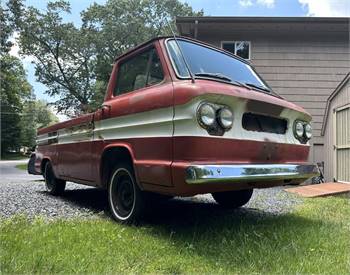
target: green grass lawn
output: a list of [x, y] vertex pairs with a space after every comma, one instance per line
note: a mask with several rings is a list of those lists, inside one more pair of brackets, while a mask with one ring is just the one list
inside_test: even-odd
[[17, 168], [21, 170], [27, 170], [27, 163], [23, 163], [25, 164], [19, 164], [15, 166]]
[[32, 221], [20, 216], [0, 221], [0, 272], [7, 273], [183, 273], [290, 274], [304, 273], [349, 274], [350, 236], [350, 214], [349, 197], [334, 197], [332, 198], [306, 199], [304, 204], [289, 214], [273, 215], [253, 210], [223, 211], [214, 205], [189, 208], [179, 208], [150, 219], [141, 227], [131, 227], [117, 224], [106, 218], [96, 218], [89, 220], [63, 220], [48, 222], [39, 218]]

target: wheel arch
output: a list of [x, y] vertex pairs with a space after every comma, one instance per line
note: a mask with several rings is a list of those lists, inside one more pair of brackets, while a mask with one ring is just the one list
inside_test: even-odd
[[137, 184], [141, 188], [137, 175], [137, 173], [134, 161], [134, 154], [132, 148], [127, 144], [113, 144], [106, 146], [101, 155], [99, 170], [100, 180], [102, 187], [107, 187], [108, 180], [111, 172], [114, 167], [119, 163], [128, 163], [132, 166], [136, 180]]
[[45, 175], [45, 167], [48, 162], [51, 162], [52, 163], [51, 159], [48, 157], [43, 157], [42, 161], [41, 159], [40, 170], [43, 176]]

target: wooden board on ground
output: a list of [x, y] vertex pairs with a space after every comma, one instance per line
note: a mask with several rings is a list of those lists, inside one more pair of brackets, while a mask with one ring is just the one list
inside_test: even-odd
[[323, 184], [318, 184], [302, 186], [283, 189], [288, 192], [297, 194], [303, 197], [310, 197], [308, 198], [315, 197], [328, 196], [333, 195], [350, 192], [350, 184], [334, 183], [321, 183]]

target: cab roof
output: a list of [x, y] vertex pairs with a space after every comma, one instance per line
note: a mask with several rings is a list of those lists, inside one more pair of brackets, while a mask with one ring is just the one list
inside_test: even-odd
[[[240, 57], [222, 49], [215, 46], [196, 39], [190, 37], [180, 36], [175, 36], [178, 39], [188, 40], [189, 41], [206, 46], [225, 53], [230, 55], [235, 58], [247, 64], [251, 65], [250, 62]], [[154, 42], [157, 41], [174, 38], [174, 36], [158, 36], [153, 38], [134, 47], [128, 50], [124, 53], [116, 57], [114, 61], [116, 62], [117, 61], [123, 57], [136, 50]]]

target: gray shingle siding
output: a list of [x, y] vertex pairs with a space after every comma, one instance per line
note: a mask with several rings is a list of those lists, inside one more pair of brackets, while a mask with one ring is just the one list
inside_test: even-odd
[[[323, 111], [326, 105], [327, 98], [345, 76], [349, 70], [349, 45], [345, 40], [342, 46], [339, 42], [335, 48], [340, 52], [336, 53], [330, 53], [330, 48], [327, 43], [323, 48], [321, 42], [315, 41], [312, 43], [308, 41], [293, 41], [287, 44], [279, 42], [270, 42], [268, 54], [264, 45], [258, 41], [251, 41], [252, 50], [251, 61], [257, 70], [273, 89], [288, 100], [293, 102], [303, 107], [313, 115], [314, 143], [323, 143], [323, 139], [320, 134], [323, 118]], [[317, 53], [312, 53], [313, 48], [317, 50]]]

